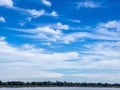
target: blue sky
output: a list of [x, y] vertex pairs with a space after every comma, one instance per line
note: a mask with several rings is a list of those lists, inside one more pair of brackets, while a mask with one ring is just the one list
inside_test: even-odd
[[1, 80], [5, 81], [9, 80], [32, 81], [41, 81], [47, 80], [55, 81], [57, 80], [61, 81], [94, 82], [107, 82], [112, 83], [116, 82], [120, 83], [120, 50], [120, 11], [119, 13], [120, 5], [120, 0], [113, 1], [115, 0], [0, 0], [0, 74]]

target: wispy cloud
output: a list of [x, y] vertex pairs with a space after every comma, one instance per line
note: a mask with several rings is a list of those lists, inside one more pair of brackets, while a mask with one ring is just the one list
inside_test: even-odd
[[20, 27], [21, 26], [24, 26], [25, 24], [25, 22], [19, 22]]
[[27, 10], [27, 12], [31, 15], [36, 18], [39, 17], [43, 15], [45, 15], [45, 10], [42, 10], [38, 11], [34, 9], [30, 10]]
[[97, 8], [101, 6], [100, 3], [92, 1], [84, 1], [86, 2], [81, 2], [77, 3], [77, 7], [78, 9], [81, 8]]
[[57, 12], [53, 10], [53, 11], [49, 13], [45, 13], [46, 16], [58, 17], [59, 16]]
[[0, 22], [5, 23], [6, 21], [4, 17], [0, 17]]
[[69, 19], [69, 21], [77, 23], [81, 23], [81, 21], [79, 20], [73, 19]]
[[13, 1], [11, 0], [0, 0], [0, 6], [2, 6], [9, 7], [9, 8], [13, 7]]
[[[93, 82], [99, 81], [104, 82], [108, 81], [107, 82], [111, 81], [114, 82], [119, 82], [119, 79], [116, 77], [120, 75], [119, 71], [120, 69], [120, 64], [119, 66], [120, 60], [119, 61], [120, 57], [120, 43], [119, 41], [115, 42], [107, 41], [100, 41], [102, 42], [98, 42], [85, 45], [86, 50], [79, 51], [80, 55], [79, 61], [77, 61], [75, 66], [77, 66], [80, 70], [84, 70], [83, 72], [79, 72], [77, 73], [71, 74], [71, 76], [85, 78], [85, 80], [90, 81], [95, 81]], [[87, 70], [86, 74], [84, 71], [86, 71]], [[95, 70], [93, 73], [92, 70]], [[107, 76], [108, 78], [105, 77]]]
[[57, 16], [58, 16], [57, 12], [55, 11], [53, 11], [48, 15], [56, 17]]
[[41, 0], [43, 4], [47, 6], [51, 6], [52, 4], [50, 1], [46, 0]]
[[69, 29], [69, 25], [65, 25], [59, 22], [58, 22], [56, 26], [56, 29], [64, 30], [68, 30]]
[[[120, 40], [119, 35], [120, 37], [120, 29], [119, 24], [120, 26], [120, 21], [119, 21], [113, 20], [115, 21], [109, 21], [105, 23], [100, 23], [96, 26], [94, 27], [88, 28], [88, 31], [84, 30], [84, 27], [82, 31], [81, 29], [80, 32], [72, 33], [68, 35], [70, 37], [74, 38], [74, 40], [77, 40], [83, 38], [87, 38], [101, 40], [109, 40], [107, 41], [111, 40], [118, 41]], [[67, 35], [65, 36], [67, 37]]]
[[46, 12], [46, 10], [42, 9], [38, 10], [34, 9], [27, 9], [16, 7], [11, 8], [16, 11], [17, 11], [23, 15], [24, 15], [28, 18], [23, 19], [25, 20], [19, 21], [18, 25], [19, 24], [21, 26], [27, 25], [25, 24], [32, 21], [32, 19], [36, 19], [42, 16], [51, 17], [58, 17], [59, 16], [57, 12], [53, 10], [52, 12]]
[[[109, 21], [105, 23], [99, 23], [97, 26], [88, 28], [90, 30], [87, 30], [87, 31], [81, 28], [81, 30], [76, 31], [78, 32], [67, 33], [69, 34], [64, 33], [63, 29], [64, 30], [66, 30], [73, 29], [68, 26], [70, 25], [65, 25], [61, 23], [51, 24], [52, 25], [47, 25], [40, 27], [36, 27], [35, 29], [19, 30], [18, 28], [18, 31], [27, 32], [28, 34], [24, 35], [20, 35], [20, 36], [33, 39], [40, 39], [57, 42], [59, 41], [60, 44], [60, 42], [63, 43], [70, 44], [72, 42], [79, 41], [79, 40], [87, 38], [97, 40], [109, 40], [107, 41], [111, 40], [118, 41], [120, 40], [119, 38], [120, 34], [119, 31], [120, 33], [119, 21]], [[77, 30], [79, 28], [73, 28]], [[28, 33], [34, 33], [31, 35]]]
[[47, 12], [47, 11], [43, 9], [39, 10], [33, 9], [27, 9], [16, 7], [13, 8], [13, 9], [18, 11], [23, 12], [21, 13], [28, 16], [27, 21], [31, 21], [33, 17], [34, 18], [38, 18], [42, 16], [48, 16], [55, 17], [59, 16], [57, 12], [54, 10], [51, 12]]
[[66, 41], [66, 38], [62, 38], [62, 37], [64, 33], [61, 32], [64, 30], [68, 30], [69, 29], [69, 25], [61, 24], [63, 23], [58, 22], [58, 23], [50, 25], [40, 26], [42, 27], [37, 27], [33, 29], [28, 29], [24, 30], [20, 29], [14, 29], [21, 32], [25, 32], [28, 33], [24, 35], [20, 35], [20, 36], [33, 39], [38, 39], [39, 40], [40, 39], [54, 42], [59, 41], [63, 42]]

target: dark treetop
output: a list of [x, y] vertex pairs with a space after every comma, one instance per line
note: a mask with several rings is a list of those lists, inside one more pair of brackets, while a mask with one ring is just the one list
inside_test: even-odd
[[64, 81], [64, 82], [59, 81], [53, 82], [49, 81], [37, 82], [28, 82], [14, 81], [10, 81], [4, 82], [0, 81], [0, 87], [120, 87], [120, 84], [115, 83], [117, 84], [102, 83], [91, 83], [81, 82], [83, 83], [77, 82], [68, 82]]

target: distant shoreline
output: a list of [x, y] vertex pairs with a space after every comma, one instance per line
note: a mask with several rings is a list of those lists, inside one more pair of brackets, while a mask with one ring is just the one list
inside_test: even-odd
[[100, 83], [94, 83], [80, 82], [68, 82], [64, 81], [64, 82], [59, 81], [53, 82], [49, 81], [35, 82], [29, 82], [15, 81], [10, 81], [4, 82], [0, 81], [0, 88], [22, 88], [37, 87], [81, 87], [86, 88], [84, 87], [88, 88], [87, 87], [91, 88], [89, 87], [94, 88], [94, 87], [97, 88], [120, 88], [120, 84], [116, 83], [114, 84], [104, 83], [98, 82]]
[[46, 87], [48, 86], [43, 87], [39, 86], [41, 87], [19, 87], [15, 86], [13, 87], [0, 87], [1, 88], [120, 88], [120, 87], [74, 87], [68, 86], [70, 87], [65, 87], [61, 86], [63, 87], [59, 86], [60, 87], [56, 86], [57, 87], [53, 86], [52, 87], [50, 86]]

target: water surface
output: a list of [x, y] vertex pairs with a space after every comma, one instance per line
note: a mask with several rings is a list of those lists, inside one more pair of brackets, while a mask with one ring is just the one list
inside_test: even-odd
[[38, 87], [36, 88], [0, 88], [0, 90], [120, 90], [120, 88], [88, 88], [74, 87]]

